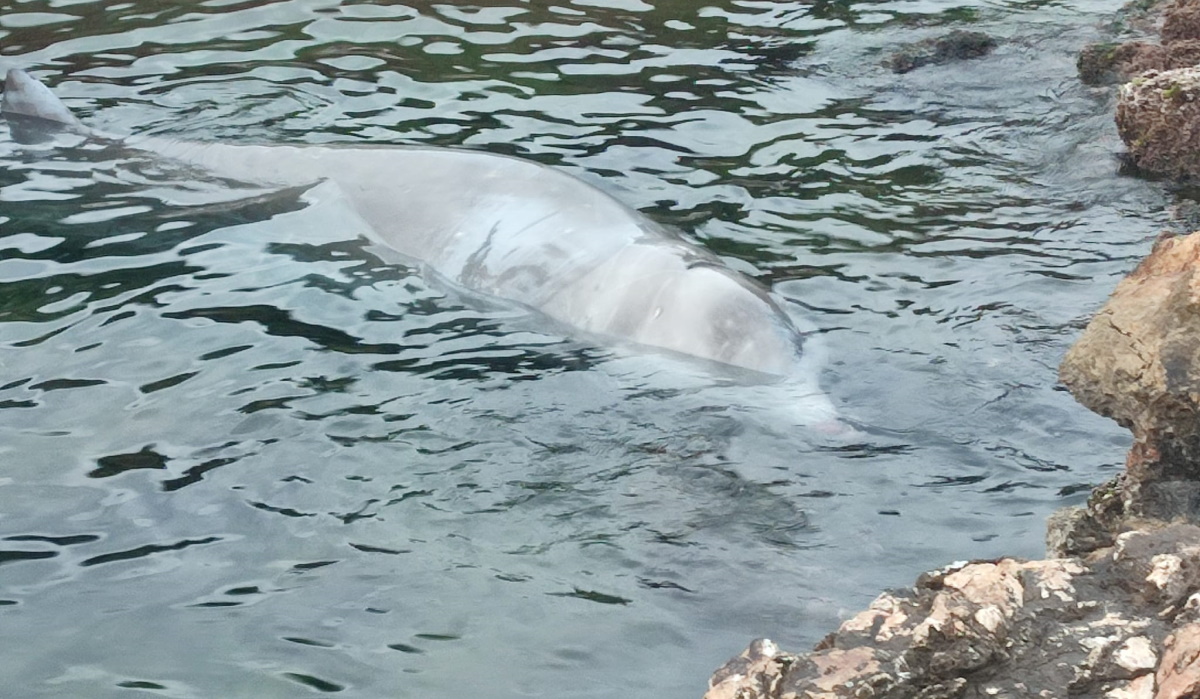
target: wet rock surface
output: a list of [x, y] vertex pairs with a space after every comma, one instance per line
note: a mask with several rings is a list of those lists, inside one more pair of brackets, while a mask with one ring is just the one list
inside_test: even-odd
[[1140, 28], [1157, 27], [1134, 40], [1092, 44], [1083, 48], [1076, 63], [1081, 81], [1091, 85], [1121, 83], [1116, 116], [1119, 133], [1128, 150], [1128, 162], [1143, 173], [1182, 180], [1200, 178], [1200, 95], [1200, 0], [1174, 0], [1169, 3], [1144, 2], [1129, 6], [1127, 14], [1141, 16]]
[[1200, 68], [1192, 67], [1166, 71], [1150, 71], [1121, 86], [1116, 115], [1118, 131], [1127, 148], [1130, 162], [1144, 172], [1180, 179], [1200, 178], [1200, 97]]
[[1123, 9], [1113, 27], [1114, 33], [1135, 36], [1132, 40], [1095, 43], [1084, 47], [1078, 58], [1077, 65], [1081, 81], [1090, 85], [1107, 85], [1126, 82], [1148, 71], [1164, 71], [1196, 66], [1200, 59], [1200, 3], [1195, 0], [1177, 0], [1167, 3], [1150, 0], [1138, 0], [1130, 3]]
[[1162, 27], [1160, 33], [1163, 44], [1183, 40], [1200, 39], [1200, 1], [1194, 0], [1177, 0], [1164, 8]]
[[955, 565], [922, 576], [912, 590], [885, 593], [806, 654], [786, 653], [769, 641], [758, 641], [712, 676], [706, 699], [773, 699], [859, 697], [889, 698], [1080, 697], [1179, 699], [1196, 696], [1200, 688], [1200, 527], [1176, 524], [1119, 535], [1112, 546], [1094, 551], [1088, 557], [1033, 561], [1011, 559]]
[[1060, 368], [1060, 378], [1081, 404], [1131, 429], [1135, 441], [1126, 461], [1126, 470], [1115, 481], [1093, 492], [1087, 511], [1101, 530], [1120, 531], [1123, 520], [1132, 518], [1183, 519], [1195, 522], [1200, 518], [1200, 232], [1185, 236], [1160, 238], [1150, 255], [1119, 285], [1066, 356]]
[[1118, 43], [1101, 43], [1088, 45], [1081, 51], [1077, 64], [1081, 81], [1090, 85], [1113, 84], [1130, 80], [1148, 71], [1160, 71], [1196, 66], [1200, 61], [1200, 40], [1188, 39], [1163, 45], [1141, 40]]
[[981, 32], [961, 30], [954, 30], [943, 36], [921, 41], [901, 47], [884, 61], [884, 65], [896, 73], [905, 73], [926, 65], [937, 64], [980, 57], [988, 54], [998, 45], [994, 38]]

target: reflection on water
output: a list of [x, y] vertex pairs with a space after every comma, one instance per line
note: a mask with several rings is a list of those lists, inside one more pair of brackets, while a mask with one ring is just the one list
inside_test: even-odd
[[[373, 142], [460, 146], [529, 157], [597, 183], [773, 286], [797, 315], [819, 326], [830, 359], [823, 380], [836, 402], [865, 431], [863, 444], [831, 444], [788, 423], [787, 394], [696, 363], [597, 344], [516, 305], [468, 294], [369, 246], [353, 216], [304, 190], [273, 191], [214, 178], [104, 142], [19, 148], [0, 125], [0, 601], [3, 674], [26, 696], [280, 696], [337, 692], [352, 696], [699, 697], [708, 672], [758, 634], [794, 647], [813, 642], [876, 592], [954, 558], [1040, 554], [1043, 517], [1118, 467], [1125, 436], [1055, 390], [1055, 367], [1072, 338], [1163, 223], [1157, 188], [1116, 176], [1109, 98], [1074, 81], [1073, 54], [1117, 2], [1083, 12], [1038, 2], [994, 4], [618, 0], [376, 4], [324, 1], [166, 3], [0, 2], [0, 68], [23, 67], [48, 80], [88, 123], [105, 130], [251, 142]], [[968, 24], [1002, 39], [986, 59], [894, 76], [877, 65], [895, 45]]]

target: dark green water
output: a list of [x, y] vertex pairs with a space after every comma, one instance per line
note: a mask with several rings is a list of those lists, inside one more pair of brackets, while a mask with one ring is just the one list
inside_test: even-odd
[[[837, 449], [788, 424], [770, 387], [745, 386], [707, 366], [594, 343], [519, 307], [447, 287], [407, 262], [378, 258], [339, 209], [305, 204], [300, 195], [226, 182], [114, 147], [21, 148], [0, 124], [0, 677], [13, 697], [289, 697], [330, 693], [358, 697], [700, 697], [708, 673], [758, 635], [803, 648], [879, 592], [954, 559], [1041, 554], [1044, 517], [1119, 468], [1127, 437], [1055, 388], [1055, 366], [1082, 326], [1167, 220], [1160, 186], [1118, 176], [1110, 95], [1077, 84], [1073, 55], [1120, 4], [904, 2], [659, 2], [591, 0], [572, 3], [102, 2], [0, 0], [0, 68], [24, 67], [44, 79], [91, 125], [110, 132], [172, 134], [201, 141], [437, 144], [519, 155], [568, 170], [681, 230], [771, 286], [821, 330], [830, 358], [822, 381], [842, 411], [865, 427], [866, 443]], [[985, 59], [893, 76], [878, 63], [896, 45], [964, 25], [996, 34], [1001, 46]]]

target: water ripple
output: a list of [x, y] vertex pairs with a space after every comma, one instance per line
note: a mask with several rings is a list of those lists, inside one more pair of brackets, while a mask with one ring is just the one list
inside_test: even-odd
[[[1040, 554], [1043, 516], [1118, 470], [1126, 435], [1082, 411], [1056, 384], [1055, 365], [1079, 329], [1166, 222], [1158, 187], [1118, 176], [1109, 99], [1074, 82], [1074, 54], [1118, 1], [1080, 9], [1035, 2], [954, 5], [877, 2], [575, 0], [570, 3], [367, 3], [309, 0], [115, 4], [0, 1], [0, 62], [44, 77], [86, 122], [111, 133], [163, 133], [206, 141], [452, 145], [529, 158], [585, 178], [708, 247], [734, 267], [769, 283], [828, 353], [823, 384], [863, 434], [860, 444], [829, 444], [790, 425], [787, 389], [577, 334], [522, 307], [468, 293], [363, 241], [361, 222], [306, 188], [279, 191], [217, 179], [105, 140], [20, 146], [0, 124], [0, 503], [4, 519], [6, 677], [37, 694], [103, 696], [135, 689], [182, 697], [311, 692], [369, 696], [534, 695], [552, 686], [564, 696], [697, 696], [709, 671], [752, 637], [768, 634], [791, 646], [810, 644], [877, 593], [945, 560]], [[897, 46], [964, 26], [1001, 38], [991, 57], [895, 75], [879, 64]]]

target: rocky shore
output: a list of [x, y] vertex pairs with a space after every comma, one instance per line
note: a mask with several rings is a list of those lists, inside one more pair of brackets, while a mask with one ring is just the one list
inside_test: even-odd
[[[1095, 489], [1085, 507], [1061, 509], [1047, 523], [1047, 560], [1027, 561], [1012, 558], [956, 564], [922, 575], [911, 589], [885, 593], [806, 653], [791, 653], [762, 638], [713, 674], [705, 699], [753, 699], [1102, 697], [1106, 699], [1200, 699], [1200, 231], [1186, 236], [1162, 235], [1150, 254], [1116, 289], [1063, 360], [1059, 378], [1080, 403], [1130, 429], [1135, 439], [1122, 474]], [[1117, 27], [1130, 41], [1085, 47], [1079, 59], [1080, 79], [1089, 84], [1121, 83], [1116, 118], [1130, 164], [1137, 172], [1187, 183], [1200, 173], [1200, 0], [1175, 0], [1156, 9], [1143, 2], [1124, 9]]]
[[806, 654], [786, 653], [767, 640], [759, 640], [713, 675], [706, 699], [733, 699], [869, 697], [941, 699], [1087, 696], [1119, 699], [1200, 697], [1200, 594], [1194, 593], [1200, 566], [1200, 528], [1185, 523], [1123, 532], [1112, 545], [1085, 557], [1029, 561], [1011, 559], [955, 565], [923, 575], [911, 591], [884, 594]]

